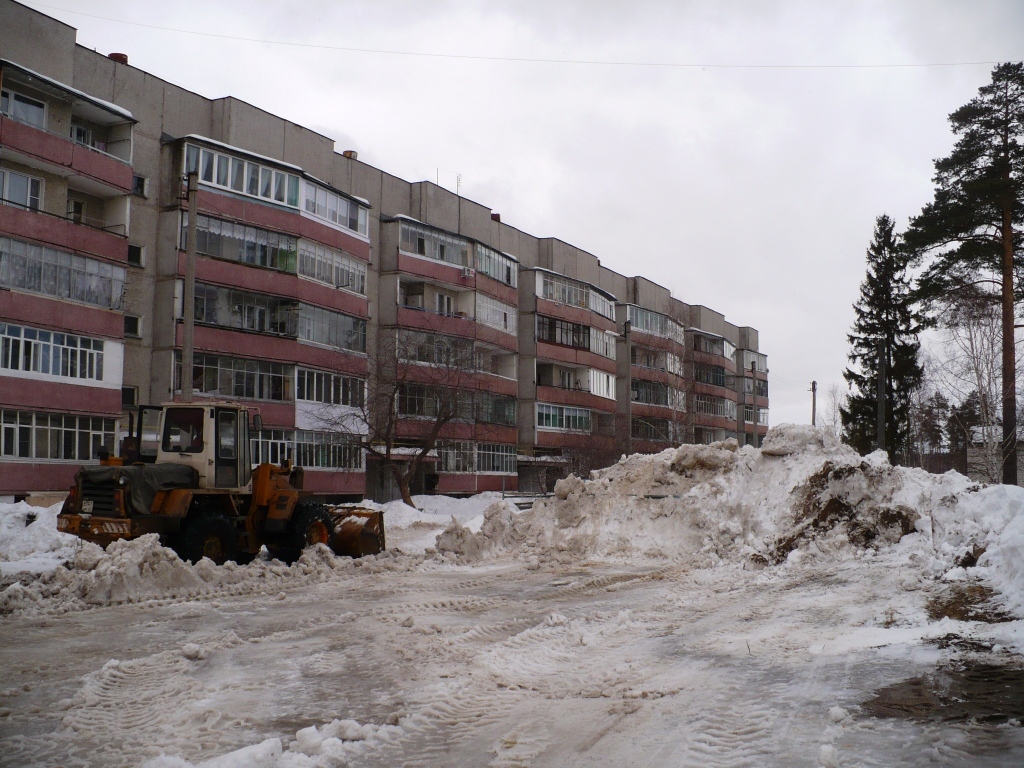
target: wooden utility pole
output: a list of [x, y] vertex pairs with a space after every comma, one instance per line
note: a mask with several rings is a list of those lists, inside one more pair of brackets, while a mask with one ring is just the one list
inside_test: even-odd
[[184, 284], [183, 309], [183, 332], [181, 374], [181, 401], [188, 403], [192, 402], [193, 386], [195, 308], [196, 246], [198, 172], [190, 171], [187, 176], [188, 208], [186, 257], [186, 268]]
[[810, 389], [812, 396], [812, 416], [811, 425], [816, 427], [816, 381], [812, 380]]

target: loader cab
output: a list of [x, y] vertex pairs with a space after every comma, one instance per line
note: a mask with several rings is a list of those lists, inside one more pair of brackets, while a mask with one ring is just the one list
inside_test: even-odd
[[160, 463], [177, 463], [192, 466], [199, 474], [199, 488], [231, 490], [246, 493], [250, 492], [252, 469], [250, 451], [248, 410], [233, 404], [208, 402], [191, 404], [168, 404], [158, 408], [146, 406], [140, 409], [139, 420], [140, 459]]

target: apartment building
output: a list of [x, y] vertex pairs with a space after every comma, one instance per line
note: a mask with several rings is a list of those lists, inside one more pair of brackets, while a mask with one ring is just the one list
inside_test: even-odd
[[[677, 443], [734, 438], [757, 444], [768, 428], [767, 363], [754, 328], [738, 327], [704, 306], [685, 304], [655, 282], [610, 271], [596, 256], [559, 240], [537, 237], [502, 222], [498, 213], [428, 182], [408, 182], [360, 161], [354, 151], [336, 152], [332, 139], [231, 97], [210, 100], [130, 66], [123, 54], [103, 55], [75, 44], [75, 29], [10, 0], [0, 2], [0, 256], [0, 498], [66, 489], [78, 464], [95, 460], [101, 448], [115, 453], [136, 405], [180, 399], [183, 383], [197, 400], [237, 399], [261, 414], [265, 429], [253, 439], [253, 456], [260, 461], [292, 460], [305, 468], [305, 488], [334, 499], [395, 497], [392, 474], [366, 450], [375, 440], [370, 396], [391, 386], [397, 461], [437, 438], [413, 485], [414, 492], [460, 493], [549, 488], [557, 477], [606, 465], [626, 451], [656, 451]], [[196, 216], [195, 356], [192, 373], [181, 373], [183, 297], [189, 221], [185, 177], [197, 173]], [[454, 402], [454, 416], [435, 429], [443, 402]]]

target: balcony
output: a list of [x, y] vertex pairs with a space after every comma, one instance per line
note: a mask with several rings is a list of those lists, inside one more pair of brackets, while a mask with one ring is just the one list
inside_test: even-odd
[[6, 116], [0, 116], [0, 156], [33, 168], [64, 177], [81, 177], [84, 186], [92, 194], [102, 197], [131, 193], [133, 180], [132, 168], [129, 162], [106, 152], [30, 125], [18, 122]]
[[128, 255], [128, 238], [116, 230], [124, 228], [120, 225], [99, 227], [100, 222], [81, 220], [40, 211], [31, 210], [11, 204], [0, 205], [0, 231], [15, 237], [45, 243], [59, 249], [125, 262]]

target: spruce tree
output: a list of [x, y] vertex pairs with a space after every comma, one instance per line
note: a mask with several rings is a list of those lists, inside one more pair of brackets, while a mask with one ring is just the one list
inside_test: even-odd
[[923, 371], [918, 359], [919, 345], [917, 338], [919, 328], [913, 307], [910, 284], [906, 274], [907, 260], [900, 248], [893, 220], [884, 215], [877, 217], [873, 239], [867, 251], [867, 273], [860, 290], [860, 299], [854, 304], [855, 322], [848, 338], [851, 348], [848, 358], [855, 365], [843, 372], [851, 391], [845, 406], [841, 411], [844, 440], [864, 455], [878, 448], [877, 421], [877, 401], [880, 357], [884, 359], [885, 449], [894, 464], [904, 460], [908, 448], [909, 416], [912, 392], [920, 385]]
[[1015, 352], [1014, 332], [1016, 272], [1024, 213], [1024, 64], [1008, 63], [994, 67], [991, 83], [979, 89], [978, 96], [949, 116], [952, 130], [959, 137], [950, 156], [935, 161], [935, 197], [912, 222], [905, 236], [905, 244], [914, 251], [919, 261], [930, 255], [933, 259], [919, 280], [918, 295], [938, 311], [949, 297], [990, 287], [990, 301], [1001, 306], [1002, 332], [1002, 482], [1012, 485], [1017, 483]]

